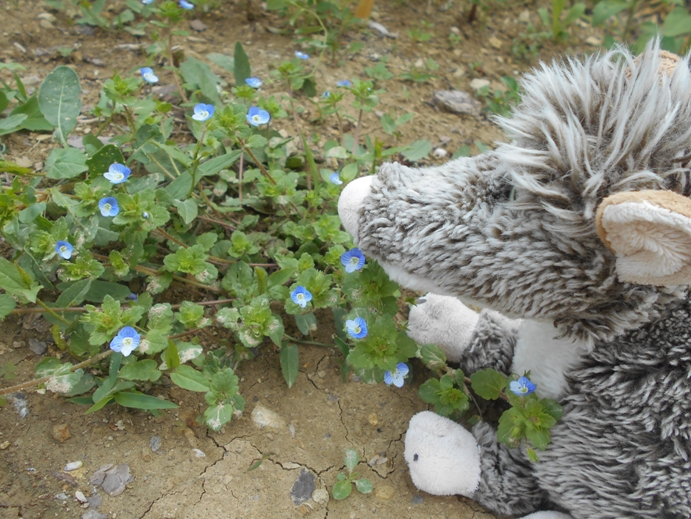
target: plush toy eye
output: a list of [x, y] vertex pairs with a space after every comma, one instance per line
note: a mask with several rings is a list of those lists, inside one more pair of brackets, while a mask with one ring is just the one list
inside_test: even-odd
[[414, 454], [413, 460], [416, 461], [418, 461], [419, 457], [418, 454]]

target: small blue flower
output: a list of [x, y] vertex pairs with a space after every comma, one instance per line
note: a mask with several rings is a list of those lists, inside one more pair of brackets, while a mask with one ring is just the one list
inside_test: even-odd
[[312, 294], [303, 286], [297, 286], [291, 294], [291, 298], [293, 302], [302, 308], [306, 307], [308, 302], [312, 301]]
[[259, 108], [253, 105], [249, 110], [246, 118], [249, 124], [253, 126], [259, 126], [268, 123], [270, 120], [270, 114], [266, 111]]
[[145, 212], [142, 213], [142, 217], [145, 219], [148, 219], [150, 217], [149, 213], [145, 211]]
[[213, 105], [200, 103], [194, 107], [194, 113], [191, 118], [197, 121], [203, 122], [211, 118], [214, 113], [215, 108]]
[[409, 373], [409, 367], [405, 363], [401, 362], [396, 365], [396, 369], [392, 372], [387, 370], [384, 375], [384, 380], [387, 385], [394, 385], [399, 388], [404, 385], [404, 377]]
[[144, 67], [139, 70], [142, 76], [142, 77], [146, 82], [151, 83], [156, 83], [160, 80], [159, 79], [154, 73], [151, 67]]
[[136, 302], [138, 299], [138, 295], [134, 293], [130, 293], [127, 297], [127, 299], [131, 300]]
[[58, 255], [64, 259], [69, 260], [73, 254], [74, 248], [69, 242], [60, 240], [56, 243], [55, 250]]
[[509, 389], [515, 394], [519, 396], [528, 395], [536, 390], [536, 385], [530, 381], [527, 377], [523, 376], [516, 381], [512, 381], [509, 385]]
[[351, 336], [356, 339], [360, 339], [366, 337], [368, 331], [366, 322], [362, 317], [358, 317], [353, 320], [346, 320], [345, 324], [347, 332]]
[[186, 10], [190, 10], [194, 9], [195, 5], [185, 0], [180, 0], [179, 2], [179, 6], [184, 9]]
[[302, 60], [306, 60], [309, 59], [309, 55], [305, 53], [303, 53], [299, 51], [295, 51], [295, 56], [300, 59]]
[[107, 179], [113, 184], [119, 184], [125, 182], [131, 173], [130, 168], [118, 163], [113, 163], [109, 168], [108, 172], [103, 175]]
[[112, 340], [109, 348], [116, 352], [121, 352], [124, 356], [128, 356], [140, 345], [141, 338], [134, 328], [127, 326], [120, 330], [116, 336]]
[[256, 89], [260, 88], [262, 86], [262, 82], [259, 78], [255, 77], [245, 78], [245, 83], [249, 86]]
[[333, 172], [329, 177], [329, 179], [333, 184], [338, 185], [342, 185], [343, 183], [338, 172]]
[[150, 5], [151, 4], [155, 1], [153, 0], [142, 0], [142, 4], [146, 5]]
[[112, 217], [116, 216], [119, 212], [119, 208], [117, 200], [113, 197], [105, 197], [100, 199], [98, 203], [99, 209], [103, 217]]
[[322, 95], [322, 98], [327, 99], [330, 97], [330, 93], [329, 91], [325, 91]]
[[352, 86], [352, 82], [349, 80], [346, 79], [344, 80], [339, 81], [335, 84], [339, 87], [348, 87]]
[[365, 257], [359, 248], [354, 248], [344, 253], [341, 257], [341, 262], [344, 266], [347, 273], [351, 273], [362, 268], [365, 263]]

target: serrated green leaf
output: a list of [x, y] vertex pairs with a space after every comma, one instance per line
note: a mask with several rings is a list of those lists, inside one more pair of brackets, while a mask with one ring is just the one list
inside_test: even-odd
[[479, 370], [471, 375], [472, 389], [481, 397], [487, 400], [495, 400], [500, 397], [501, 391], [508, 385], [508, 380], [506, 376], [492, 369], [486, 369], [484, 370]]
[[113, 163], [117, 163], [124, 164], [125, 160], [123, 154], [117, 146], [109, 144], [99, 148], [90, 158], [86, 160], [86, 164], [92, 176], [101, 175], [107, 172]]
[[203, 413], [204, 421], [209, 428], [215, 431], [219, 431], [226, 423], [230, 422], [234, 411], [233, 405], [228, 404], [220, 404], [211, 406]]
[[446, 356], [440, 348], [432, 344], [428, 344], [421, 347], [420, 353], [422, 362], [430, 369], [433, 370], [439, 369], [446, 365]]
[[299, 365], [299, 353], [297, 345], [287, 344], [282, 347], [279, 355], [282, 373], [289, 388], [291, 388], [297, 378]]
[[155, 381], [159, 379], [162, 373], [158, 370], [156, 361], [149, 359], [141, 360], [127, 364], [120, 369], [118, 377], [125, 380], [148, 381]]
[[72, 178], [88, 170], [86, 163], [87, 158], [85, 154], [78, 149], [70, 148], [56, 148], [51, 152], [46, 161], [45, 167], [47, 172], [46, 177], [56, 179], [63, 179]]

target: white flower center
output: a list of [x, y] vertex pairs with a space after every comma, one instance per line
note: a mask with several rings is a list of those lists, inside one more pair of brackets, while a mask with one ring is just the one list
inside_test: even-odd
[[112, 207], [111, 204], [107, 203], [106, 202], [103, 206], [103, 207], [106, 212], [110, 212]]
[[351, 257], [350, 262], [351, 265], [356, 266], [359, 262], [359, 258], [355, 257]]
[[209, 116], [209, 112], [207, 111], [199, 111], [198, 114], [199, 117], [202, 118], [207, 118]]
[[259, 115], [258, 114], [253, 116], [252, 117], [253, 122], [260, 124], [261, 124], [261, 119]]
[[298, 294], [296, 295], [298, 296], [296, 296], [298, 300], [304, 300], [305, 298], [304, 294], [300, 293]]
[[361, 331], [361, 327], [357, 325], [354, 325], [352, 329], [352, 330], [354, 334], [359, 334]]
[[122, 180], [124, 177], [123, 173], [119, 172], [115, 172], [111, 175], [113, 176], [113, 180], [118, 181]]
[[125, 347], [129, 348], [133, 343], [133, 339], [129, 337], [125, 338], [124, 338], [122, 342], [123, 347]]
[[64, 253], [68, 252], [68, 248], [64, 245], [60, 247], [60, 252], [63, 253]]

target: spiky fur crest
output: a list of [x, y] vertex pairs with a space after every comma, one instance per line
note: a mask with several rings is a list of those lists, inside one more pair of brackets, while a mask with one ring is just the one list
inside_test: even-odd
[[518, 317], [553, 320], [560, 333], [574, 337], [607, 340], [659, 317], [666, 306], [687, 296], [687, 286], [660, 287], [623, 283], [617, 280], [614, 254], [596, 237], [594, 213], [602, 198], [617, 192], [647, 189], [667, 189], [688, 197], [691, 190], [687, 155], [691, 153], [691, 75], [686, 56], [670, 74], [660, 73], [659, 47], [654, 42], [639, 59], [620, 48], [579, 61], [571, 59], [542, 67], [525, 78], [523, 99], [511, 119], [498, 119], [511, 141], [473, 159], [462, 158], [437, 168], [412, 169], [396, 164], [382, 165], [360, 212], [358, 245], [367, 254], [378, 259], [400, 283], [415, 278], [416, 287], [450, 295]]

